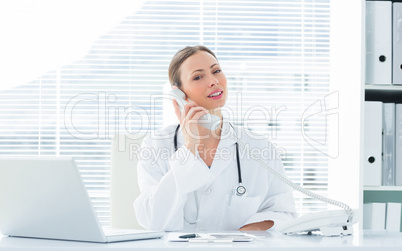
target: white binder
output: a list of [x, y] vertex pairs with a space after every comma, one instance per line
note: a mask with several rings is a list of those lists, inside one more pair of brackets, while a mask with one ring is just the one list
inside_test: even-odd
[[395, 138], [396, 142], [395, 143], [395, 185], [400, 186], [402, 186], [402, 104], [396, 104], [395, 121]]
[[392, 76], [393, 74], [392, 82], [393, 84], [400, 85], [402, 84], [402, 2], [394, 2], [393, 5], [393, 65]]
[[366, 84], [385, 85], [392, 85], [392, 1], [366, 1]]
[[401, 224], [401, 203], [396, 203], [388, 202], [386, 205], [386, 222], [385, 229], [389, 231], [391, 231], [400, 232]]
[[383, 106], [383, 150], [382, 154], [383, 158], [382, 167], [382, 186], [395, 186], [395, 103], [384, 103]]
[[363, 229], [383, 230], [385, 229], [386, 207], [386, 203], [366, 203], [364, 204], [363, 205]]
[[382, 128], [383, 106], [382, 102], [366, 101], [365, 104], [365, 129], [364, 138], [365, 142], [364, 155], [364, 184], [366, 186], [381, 186], [382, 182]]

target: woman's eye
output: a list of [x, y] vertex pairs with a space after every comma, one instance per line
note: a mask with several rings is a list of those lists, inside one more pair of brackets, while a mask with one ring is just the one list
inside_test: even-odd
[[194, 80], [198, 80], [202, 78], [200, 76], [196, 76], [194, 79]]
[[214, 71], [214, 73], [220, 73], [222, 71], [220, 69], [216, 69], [218, 70]]

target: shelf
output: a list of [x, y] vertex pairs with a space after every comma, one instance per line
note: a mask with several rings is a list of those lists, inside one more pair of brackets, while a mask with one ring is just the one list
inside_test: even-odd
[[402, 191], [402, 186], [378, 186], [376, 187], [372, 186], [374, 187], [368, 186], [364, 186], [364, 191]]
[[376, 85], [366, 85], [365, 88], [365, 100], [368, 101], [380, 101], [386, 103], [402, 103], [402, 86]]
[[365, 88], [365, 90], [382, 91], [402, 91], [402, 85], [367, 85], [366, 83]]

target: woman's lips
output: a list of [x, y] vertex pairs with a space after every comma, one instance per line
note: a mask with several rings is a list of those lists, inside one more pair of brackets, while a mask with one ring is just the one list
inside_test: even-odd
[[223, 95], [223, 91], [220, 91], [216, 92], [208, 96], [208, 98], [215, 99], [220, 99]]

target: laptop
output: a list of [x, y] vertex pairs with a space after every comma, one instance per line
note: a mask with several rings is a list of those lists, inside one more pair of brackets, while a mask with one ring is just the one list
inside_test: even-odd
[[159, 231], [111, 229], [102, 228], [95, 214], [90, 200], [74, 161], [70, 158], [0, 158], [0, 232], [4, 235], [19, 237], [26, 237], [67, 240], [105, 243], [121, 241], [138, 240], [162, 237], [164, 233]]

